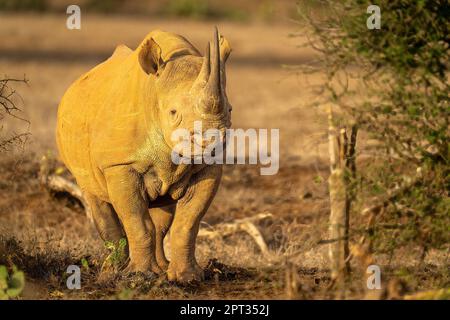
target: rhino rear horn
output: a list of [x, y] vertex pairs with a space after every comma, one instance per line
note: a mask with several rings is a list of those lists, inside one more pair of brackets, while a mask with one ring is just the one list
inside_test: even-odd
[[221, 66], [220, 65], [220, 55], [219, 40], [219, 36], [217, 26], [214, 32], [214, 37], [213, 41], [211, 45], [210, 68], [211, 70], [206, 89], [208, 94], [212, 96], [220, 98], [221, 94], [220, 73]]
[[201, 69], [197, 78], [193, 86], [200, 89], [206, 88], [205, 87], [208, 81], [210, 73], [210, 44], [209, 41], [206, 47], [205, 54], [203, 58]]

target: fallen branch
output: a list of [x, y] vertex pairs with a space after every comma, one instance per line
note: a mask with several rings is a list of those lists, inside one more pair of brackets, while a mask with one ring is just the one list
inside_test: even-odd
[[270, 253], [266, 243], [260, 231], [255, 225], [255, 223], [264, 219], [272, 217], [272, 213], [261, 213], [254, 216], [235, 220], [229, 223], [221, 223], [214, 226], [214, 228], [202, 228], [199, 230], [198, 237], [212, 239], [217, 238], [221, 238], [226, 237], [239, 232], [245, 232], [250, 235], [258, 246], [264, 256], [269, 256]]
[[81, 189], [73, 182], [61, 176], [54, 174], [50, 174], [51, 171], [50, 166], [50, 162], [47, 156], [43, 156], [40, 163], [40, 169], [39, 176], [41, 185], [51, 192], [64, 192], [79, 201], [83, 206], [85, 210], [86, 215], [91, 222], [93, 222], [91, 211], [89, 205], [85, 200], [82, 193]]

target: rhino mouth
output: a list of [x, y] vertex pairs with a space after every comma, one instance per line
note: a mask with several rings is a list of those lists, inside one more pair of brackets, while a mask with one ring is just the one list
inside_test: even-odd
[[[226, 139], [215, 142], [198, 144], [198, 142], [194, 140], [191, 145], [191, 150], [188, 155], [183, 154], [183, 152], [179, 151], [177, 153], [180, 158], [188, 159], [197, 161], [204, 160], [205, 157], [215, 157], [225, 153], [226, 147]], [[194, 152], [193, 149], [197, 151], [198, 152]], [[196, 147], [194, 149], [194, 144]]]

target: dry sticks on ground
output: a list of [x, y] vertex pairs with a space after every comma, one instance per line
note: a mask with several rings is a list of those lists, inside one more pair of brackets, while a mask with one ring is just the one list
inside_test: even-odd
[[222, 223], [218, 224], [213, 227], [200, 229], [198, 237], [202, 238], [207, 238], [211, 239], [230, 236], [235, 233], [241, 232], [245, 232], [252, 237], [264, 256], [269, 257], [270, 253], [266, 243], [261, 233], [257, 227], [256, 227], [255, 223], [264, 219], [273, 217], [271, 213], [259, 213], [259, 214], [249, 217], [241, 219], [238, 219], [228, 223]]

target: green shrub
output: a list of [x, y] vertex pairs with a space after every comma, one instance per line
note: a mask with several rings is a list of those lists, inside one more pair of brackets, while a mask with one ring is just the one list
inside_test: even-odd
[[18, 270], [14, 265], [12, 274], [9, 274], [7, 269], [4, 265], [0, 265], [0, 300], [7, 300], [11, 298], [15, 298], [19, 296], [23, 289], [25, 285], [25, 277], [23, 272]]
[[326, 79], [319, 87], [324, 98], [317, 104], [332, 104], [341, 110], [340, 125], [355, 124], [370, 138], [377, 140], [380, 144], [370, 150], [370, 159], [360, 165], [358, 178], [353, 183], [358, 205], [354, 206], [354, 216], [374, 198], [380, 198], [408, 180], [417, 181], [397, 195], [385, 207], [371, 231], [376, 250], [391, 251], [405, 244], [420, 244], [425, 251], [429, 248], [446, 248], [450, 242], [450, 176], [449, 157], [450, 153], [449, 124], [450, 115], [448, 74], [450, 38], [448, 18], [450, 14], [450, 3], [446, 0], [423, 1], [411, 0], [382, 0], [375, 2], [381, 8], [381, 29], [368, 30], [366, 23], [369, 15], [366, 11], [373, 1], [359, 0], [338, 1], [326, 0], [320, 2], [322, 10], [319, 14], [306, 5], [299, 6], [299, 13], [313, 35], [307, 45], [313, 45], [319, 52], [318, 61], [302, 68], [305, 74], [318, 71], [326, 73]]

